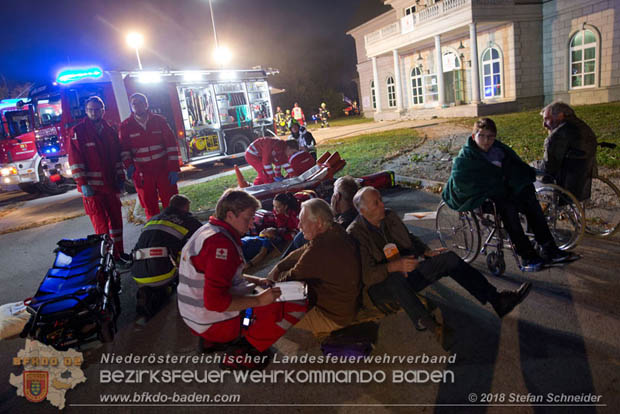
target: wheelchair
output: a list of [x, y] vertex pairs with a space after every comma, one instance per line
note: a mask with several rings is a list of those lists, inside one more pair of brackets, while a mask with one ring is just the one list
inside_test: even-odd
[[[493, 275], [500, 276], [505, 272], [506, 266], [504, 255], [504, 249], [511, 249], [519, 268], [523, 270], [521, 261], [503, 226], [502, 222], [495, 205], [491, 200], [486, 200], [481, 207], [472, 211], [462, 212], [454, 211], [442, 201], [437, 208], [435, 226], [441, 245], [455, 252], [465, 261], [471, 263], [481, 254], [485, 255], [487, 266]], [[585, 215], [581, 203], [568, 191], [557, 185], [536, 182], [535, 187], [536, 195], [550, 230], [558, 247], [562, 250], [571, 249], [577, 245], [585, 231]], [[533, 232], [528, 229], [525, 217], [521, 215], [521, 221], [527, 236], [533, 240]]]

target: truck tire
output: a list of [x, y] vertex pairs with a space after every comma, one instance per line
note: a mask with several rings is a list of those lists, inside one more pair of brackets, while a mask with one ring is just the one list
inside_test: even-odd
[[238, 134], [227, 140], [227, 155], [230, 155], [240, 153], [244, 153], [250, 143], [250, 139], [246, 136], [242, 134]]
[[39, 194], [40, 192], [39, 188], [38, 188], [37, 184], [33, 183], [19, 183], [18, 186], [20, 189], [22, 191], [29, 194]]
[[39, 165], [38, 170], [39, 177], [39, 181], [36, 185], [41, 193], [49, 195], [56, 195], [61, 194], [65, 192], [70, 188], [66, 185], [60, 185], [49, 180], [44, 171], [41, 165]]

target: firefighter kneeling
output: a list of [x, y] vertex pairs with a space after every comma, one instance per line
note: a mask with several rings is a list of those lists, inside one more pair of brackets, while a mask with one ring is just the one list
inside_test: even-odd
[[[192, 236], [182, 251], [179, 273], [179, 285], [177, 291], [179, 313], [195, 335], [200, 336], [204, 347], [216, 349], [216, 345], [236, 341], [226, 352], [235, 359], [222, 362], [222, 368], [237, 369], [261, 369], [267, 364], [271, 355], [267, 349], [304, 316], [307, 309], [307, 302], [276, 302], [282, 291], [266, 279], [243, 275], [245, 264], [241, 247], [241, 237], [248, 232], [253, 222], [254, 215], [261, 203], [245, 191], [228, 189], [218, 200], [214, 217]], [[257, 294], [252, 294], [256, 284], [265, 289]], [[251, 358], [236, 358], [246, 356]]]
[[133, 262], [131, 266], [131, 273], [139, 287], [137, 295], [137, 313], [147, 318], [153, 317], [160, 309], [169, 297], [178, 281], [178, 262], [181, 250], [189, 239], [203, 224], [190, 214], [190, 200], [186, 197], [178, 194], [171, 197], [169, 206], [161, 213], [153, 217], [145, 224], [138, 241], [132, 252]]

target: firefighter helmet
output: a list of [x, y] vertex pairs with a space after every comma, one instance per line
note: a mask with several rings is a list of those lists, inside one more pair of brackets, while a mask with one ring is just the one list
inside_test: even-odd
[[286, 109], [286, 114], [289, 115], [290, 115], [291, 111], [290, 109]]
[[324, 110], [326, 108], [326, 104], [324, 101], [322, 104], [321, 102], [321, 106]]
[[298, 121], [294, 118], [292, 118], [288, 121], [288, 125], [287, 126], [289, 130], [295, 125], [298, 127], [300, 127], [300, 125]]

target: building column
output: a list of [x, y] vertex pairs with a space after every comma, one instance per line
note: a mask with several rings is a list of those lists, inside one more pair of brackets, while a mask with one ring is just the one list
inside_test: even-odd
[[479, 75], [477, 43], [476, 23], [474, 22], [469, 24], [471, 51], [471, 84], [472, 90], [471, 103], [477, 104], [481, 102], [480, 99], [480, 86]]
[[[375, 94], [376, 106], [376, 110], [375, 108], [376, 113], [382, 112], [381, 111], [381, 101], [380, 97], [381, 97], [380, 87], [378, 73], [377, 65], [377, 61], [376, 57], [371, 57], [372, 61], [373, 77]], [[372, 105], [372, 93], [371, 95], [371, 107]]]
[[442, 59], [441, 46], [440, 35], [434, 35], [435, 47], [435, 52], [437, 81], [438, 83], [438, 99], [439, 107], [445, 107], [445, 92], [443, 70]]
[[400, 71], [400, 65], [399, 56], [397, 50], [393, 50], [394, 69], [395, 79], [396, 102], [397, 110], [400, 111], [403, 109], [402, 100], [402, 89]]

